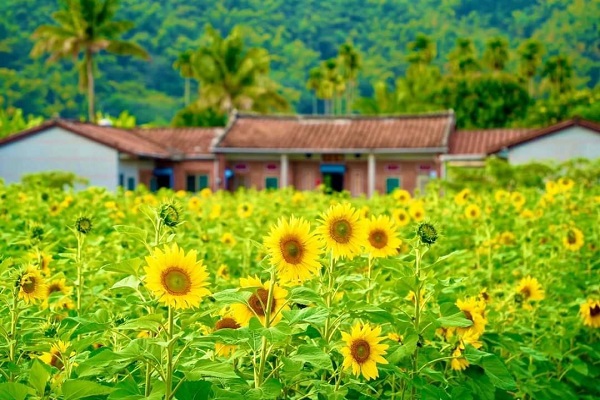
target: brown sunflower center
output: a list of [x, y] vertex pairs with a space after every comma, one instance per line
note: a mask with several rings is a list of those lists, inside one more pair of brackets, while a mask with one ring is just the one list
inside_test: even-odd
[[230, 317], [225, 317], [218, 321], [215, 325], [215, 330], [226, 329], [239, 329], [240, 327], [236, 320]]
[[520, 290], [520, 292], [526, 300], [527, 299], [531, 297], [531, 288], [526, 286]]
[[280, 245], [280, 250], [285, 261], [291, 264], [298, 264], [302, 259], [303, 254], [304, 250], [302, 245], [297, 238], [292, 237], [281, 240]]
[[590, 315], [591, 317], [595, 317], [599, 315], [600, 315], [600, 305], [598, 304], [597, 304], [590, 308]]
[[350, 350], [352, 356], [354, 360], [360, 364], [364, 363], [369, 359], [371, 352], [370, 345], [366, 340], [362, 339], [357, 339], [352, 342]]
[[384, 248], [388, 243], [388, 237], [386, 232], [382, 230], [378, 229], [372, 231], [369, 233], [369, 237], [368, 239], [372, 247], [379, 249]]
[[477, 215], [477, 211], [475, 209], [471, 209], [470, 214], [473, 218], [474, 217]]
[[54, 283], [48, 286], [48, 294], [62, 291], [62, 287], [58, 284], [56, 283]]
[[332, 223], [330, 227], [330, 235], [336, 242], [341, 243], [348, 243], [350, 240], [353, 231], [350, 223], [347, 220], [343, 219], [342, 220], [338, 220]]
[[399, 215], [398, 213], [397, 219], [400, 221], [404, 221], [406, 219], [406, 215], [404, 213], [400, 213]]
[[[257, 315], [262, 316], [266, 315], [265, 311], [267, 306], [268, 300], [268, 292], [265, 288], [260, 288], [253, 294], [252, 294], [248, 301], [250, 307]], [[271, 307], [271, 314], [275, 308], [275, 301], [273, 301]]]
[[57, 352], [53, 350], [51, 352], [51, 356], [50, 365], [60, 370], [62, 370], [63, 369], [64, 365], [61, 358], [60, 353]]
[[576, 243], [577, 242], [577, 238], [575, 233], [574, 232], [570, 230], [567, 235], [567, 242], [572, 245]]
[[35, 277], [33, 276], [25, 276], [22, 281], [21, 283], [21, 287], [23, 291], [27, 294], [29, 294], [33, 293], [36, 289], [37, 285], [37, 281]]
[[473, 316], [471, 312], [467, 310], [462, 310], [464, 315], [465, 315], [465, 318], [473, 322], [474, 322]]
[[167, 292], [172, 295], [184, 295], [190, 292], [191, 288], [191, 280], [189, 274], [184, 270], [178, 267], [170, 267], [162, 273], [161, 279], [162, 285]]

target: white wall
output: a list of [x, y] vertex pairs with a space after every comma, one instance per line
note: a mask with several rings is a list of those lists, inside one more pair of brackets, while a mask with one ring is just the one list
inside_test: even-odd
[[553, 160], [562, 161], [580, 157], [592, 159], [600, 158], [600, 134], [583, 127], [577, 126], [573, 126], [557, 132], [513, 147], [509, 149], [508, 159], [511, 164], [521, 164], [533, 161]]
[[105, 187], [110, 190], [116, 189], [118, 182], [118, 151], [67, 131], [61, 128], [55, 127], [14, 142], [9, 143], [0, 147], [0, 176], [7, 183], [19, 182], [23, 174], [57, 170], [71, 172], [88, 179], [91, 185]]
[[135, 187], [139, 186], [139, 170], [154, 170], [154, 161], [144, 161], [136, 160], [120, 159], [118, 167], [118, 175], [123, 174], [124, 180], [124, 188], [127, 189], [128, 182], [128, 178], [134, 178], [135, 182]]

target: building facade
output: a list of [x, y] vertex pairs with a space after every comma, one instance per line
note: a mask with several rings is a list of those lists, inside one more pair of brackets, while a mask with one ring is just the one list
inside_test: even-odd
[[540, 129], [455, 130], [454, 114], [449, 111], [426, 114], [375, 117], [363, 116], [270, 116], [250, 114], [234, 114], [226, 128], [151, 128], [123, 129], [63, 120], [49, 121], [40, 126], [0, 140], [0, 178], [6, 183], [19, 182], [24, 174], [55, 170], [68, 171], [88, 179], [90, 184], [113, 190], [120, 186], [131, 190], [142, 184], [153, 190], [166, 187], [178, 190], [198, 191], [204, 188], [234, 190], [244, 186], [262, 189], [293, 187], [299, 190], [311, 190], [320, 185], [332, 191], [347, 191], [356, 196], [390, 192], [399, 187], [412, 192], [423, 189], [429, 180], [446, 174], [447, 166], [480, 167], [489, 155], [496, 154], [516, 164], [532, 161], [556, 160], [560, 161], [581, 157], [594, 159], [600, 157], [600, 124], [577, 119]]

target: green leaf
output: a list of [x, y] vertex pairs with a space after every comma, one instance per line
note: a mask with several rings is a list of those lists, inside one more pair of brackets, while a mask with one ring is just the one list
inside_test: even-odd
[[136, 227], [123, 225], [115, 225], [114, 228], [116, 231], [126, 236], [128, 236], [145, 244], [148, 234], [148, 232], [144, 229]]
[[127, 275], [132, 275], [137, 276], [139, 269], [143, 262], [142, 258], [136, 258], [132, 259], [126, 260], [119, 262], [105, 265], [100, 268], [105, 271], [121, 273]]
[[484, 369], [485, 374], [490, 380], [495, 387], [505, 390], [516, 390], [517, 388], [515, 380], [504, 364], [496, 355], [480, 351], [468, 345], [464, 354], [468, 362], [480, 366]]
[[220, 292], [215, 293], [211, 296], [215, 299], [215, 301], [221, 304], [231, 304], [240, 303], [245, 304], [251, 295], [251, 293], [247, 292], [241, 292], [237, 289], [227, 289]]
[[290, 292], [290, 302], [299, 304], [308, 305], [314, 304], [316, 305], [325, 306], [322, 296], [313, 290], [305, 287], [298, 286], [291, 289]]
[[92, 396], [105, 395], [110, 394], [115, 388], [104, 386], [92, 381], [82, 380], [68, 380], [63, 383], [62, 388], [63, 393], [65, 400], [72, 400], [79, 399]]
[[29, 395], [34, 393], [33, 389], [27, 386], [20, 383], [12, 382], [5, 382], [0, 384], [0, 399], [11, 400], [24, 400]]
[[29, 383], [36, 391], [39, 396], [43, 396], [45, 390], [46, 384], [50, 376], [50, 374], [42, 364], [39, 360], [34, 360], [31, 367], [29, 374]]
[[413, 354], [416, 348], [418, 340], [418, 336], [416, 334], [412, 334], [407, 336], [399, 347], [388, 356], [386, 358], [390, 364], [394, 365]]
[[195, 381], [184, 381], [179, 388], [176, 393], [177, 398], [181, 399], [192, 400], [207, 400], [211, 391], [212, 383], [208, 381], [202, 380]]
[[283, 386], [280, 381], [272, 378], [266, 380], [261, 387], [256, 389], [252, 389], [245, 393], [244, 397], [250, 400], [257, 399], [255, 400], [268, 399], [273, 399], [279, 397], [283, 388]]
[[464, 313], [462, 311], [449, 316], [441, 317], [436, 320], [441, 326], [446, 327], [468, 327], [473, 325], [473, 322], [465, 317]]
[[325, 353], [322, 349], [316, 346], [312, 345], [300, 345], [297, 350], [294, 354], [290, 355], [290, 359], [294, 361], [300, 361], [304, 363], [309, 363], [317, 369], [333, 370], [332, 363], [329, 355]]
[[225, 363], [208, 360], [199, 360], [196, 364], [186, 375], [186, 378], [192, 381], [200, 380], [204, 377], [211, 377], [229, 379], [239, 378], [238, 377], [230, 363]]
[[120, 288], [130, 288], [136, 290], [142, 282], [139, 279], [132, 275], [130, 275], [126, 277], [115, 283], [110, 289], [112, 290]]
[[285, 319], [287, 319], [290, 325], [299, 323], [301, 322], [314, 324], [316, 325], [324, 323], [328, 315], [328, 311], [321, 307], [308, 307], [303, 309], [297, 310], [285, 311], [282, 313]]

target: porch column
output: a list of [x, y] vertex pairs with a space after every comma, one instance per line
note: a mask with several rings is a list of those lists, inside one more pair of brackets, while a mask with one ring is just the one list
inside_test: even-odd
[[368, 156], [368, 197], [370, 198], [374, 195], [375, 191], [376, 169], [376, 165], [375, 156], [373, 153], [369, 153]]
[[281, 155], [280, 164], [280, 188], [284, 188], [288, 186], [289, 171], [289, 163], [288, 156], [287, 154], [283, 154]]

